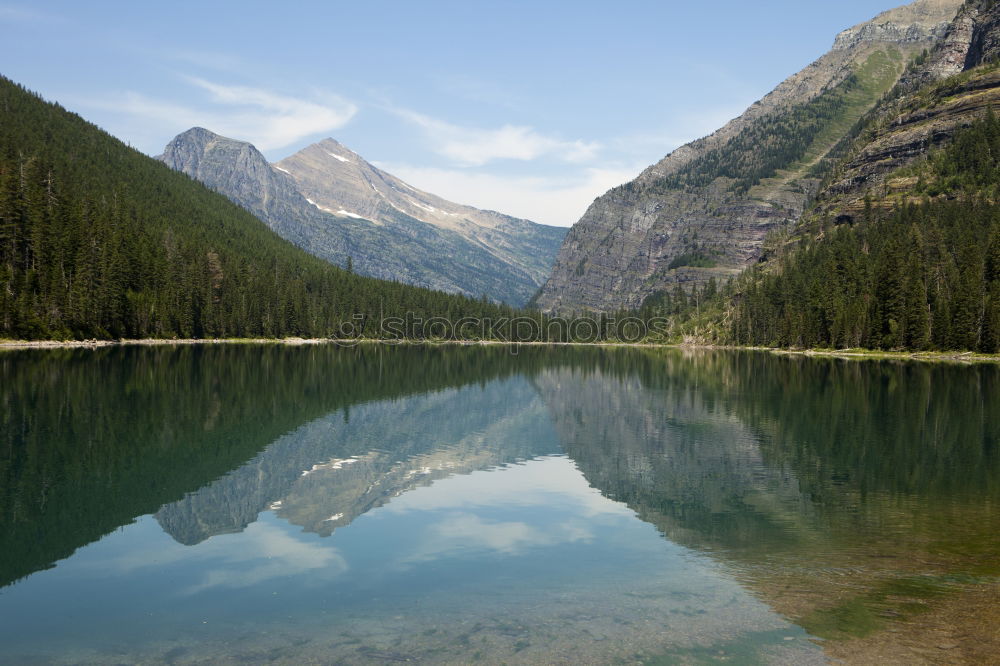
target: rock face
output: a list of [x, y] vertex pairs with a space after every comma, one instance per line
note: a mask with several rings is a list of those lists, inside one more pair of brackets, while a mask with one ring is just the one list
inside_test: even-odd
[[839, 34], [831, 51], [786, 81], [716, 133], [682, 147], [647, 169], [635, 180], [600, 197], [571, 230], [560, 251], [552, 274], [535, 302], [543, 311], [603, 311], [639, 307], [647, 298], [680, 283], [684, 287], [734, 275], [759, 258], [766, 235], [772, 231], [785, 229], [798, 220], [819, 187], [819, 177], [832, 161], [830, 153], [857, 122], [898, 82], [909, 59], [943, 38], [962, 0], [918, 0]]
[[160, 159], [173, 168], [184, 172], [251, 211], [283, 237], [321, 258], [343, 266], [350, 260], [356, 273], [472, 296], [483, 295], [518, 306], [523, 305], [546, 279], [566, 230], [453, 203], [414, 188], [376, 168], [332, 139], [323, 140], [272, 166], [252, 144], [223, 137], [202, 128], [193, 128], [171, 140]]
[[445, 235], [453, 235], [486, 252], [507, 266], [512, 278], [534, 287], [529, 291], [521, 290], [515, 302], [524, 303], [550, 274], [555, 255], [567, 230], [451, 202], [435, 195], [422, 191], [375, 167], [333, 139], [325, 139], [279, 162], [275, 167], [291, 175], [304, 195], [319, 209], [341, 216], [370, 220], [377, 225], [405, 230], [413, 226], [411, 220], [417, 220]]
[[915, 86], [928, 84], [959, 73], [983, 63], [991, 61], [1000, 56], [1000, 19], [992, 0], [968, 0], [961, 8], [944, 37], [932, 52], [926, 64], [913, 75], [911, 83]]
[[1000, 71], [995, 67], [982, 65], [994, 62], [1000, 54], [1000, 6], [986, 0], [977, 0], [964, 5], [945, 36], [930, 54], [924, 64], [904, 76], [897, 95], [878, 108], [863, 138], [857, 142], [832, 174], [828, 184], [818, 196], [818, 210], [832, 214], [850, 216], [863, 210], [867, 203], [890, 208], [910, 198], [910, 189], [917, 179], [893, 177], [896, 171], [925, 156], [929, 150], [949, 142], [957, 129], [967, 126], [990, 109], [996, 109], [1000, 103]]
[[[949, 143], [957, 129], [967, 126], [990, 109], [1000, 105], [1000, 72], [992, 71], [982, 73], [967, 80], [943, 88], [935, 95], [939, 100], [928, 108], [906, 109], [880, 128], [838, 169], [834, 181], [818, 196], [819, 210], [849, 215], [863, 211], [866, 197], [870, 203], [892, 207], [898, 200], [898, 195], [905, 195], [917, 178], [892, 178], [894, 172], [925, 156], [929, 150]], [[944, 95], [951, 99], [941, 101]]]
[[834, 49], [850, 48], [862, 42], [881, 41], [900, 44], [907, 41], [922, 42], [926, 41], [926, 30], [929, 25], [936, 31], [941, 32], [942, 24], [951, 21], [962, 3], [951, 0], [922, 0], [884, 13], [872, 20], [841, 32], [835, 39]]
[[[217, 135], [203, 128], [193, 128], [172, 139], [159, 159], [172, 168], [181, 171], [221, 193], [248, 210], [285, 238], [313, 253], [322, 256], [320, 247], [312, 241], [329, 225], [323, 215], [314, 210], [297, 190], [294, 180], [289, 176], [274, 169], [253, 145]], [[348, 238], [350, 230], [346, 228], [337, 233], [331, 233], [326, 249], [329, 259], [334, 260], [338, 253], [348, 254], [352, 248]]]

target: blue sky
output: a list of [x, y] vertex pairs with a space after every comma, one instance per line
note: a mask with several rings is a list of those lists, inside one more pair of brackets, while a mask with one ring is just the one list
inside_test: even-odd
[[0, 0], [0, 73], [60, 103], [149, 154], [156, 155], [173, 136], [195, 124], [255, 144], [274, 161], [329, 135], [379, 166], [421, 188], [453, 200], [566, 227], [577, 220], [595, 196], [629, 179], [680, 145], [714, 130], [830, 48], [836, 33], [901, 3], [890, 0], [804, 0], [687, 2], [640, 0], [549, 2], [400, 1], [328, 2], [138, 2], [11, 2]]

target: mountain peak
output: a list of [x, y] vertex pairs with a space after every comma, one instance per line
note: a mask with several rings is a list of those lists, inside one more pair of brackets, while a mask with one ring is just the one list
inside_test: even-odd
[[825, 171], [844, 128], [854, 126], [899, 80], [911, 59], [941, 41], [962, 5], [962, 0], [918, 0], [839, 33], [833, 49], [785, 81], [715, 133], [681, 147], [647, 169], [636, 179], [599, 197], [568, 234], [550, 278], [535, 301], [543, 310], [563, 312], [584, 310], [605, 311], [640, 307], [647, 298], [676, 288], [728, 279], [758, 259], [768, 232], [785, 229], [799, 219], [820, 184], [817, 175]]
[[195, 126], [177, 135], [170, 143], [173, 144], [191, 144], [204, 145], [210, 142], [217, 141], [230, 141], [236, 143], [241, 143], [223, 136], [203, 127]]
[[199, 136], [218, 137], [222, 136], [212, 131], [200, 126], [195, 126], [180, 134], [174, 138]]
[[839, 33], [835, 39], [833, 50], [846, 50], [865, 43], [886, 43], [903, 44], [923, 42], [931, 38], [939, 38], [944, 35], [963, 2], [959, 0], [917, 0], [916, 2], [883, 12], [871, 20], [852, 27]]
[[326, 146], [346, 149], [348, 148], [332, 137], [327, 137], [312, 145]]
[[193, 127], [175, 137], [166, 147], [163, 154], [157, 158], [172, 168], [184, 172], [219, 192], [223, 192], [233, 200], [259, 217], [264, 217], [270, 206], [287, 196], [295, 196], [294, 184], [290, 176], [277, 172], [258, 149], [250, 143], [222, 136], [202, 127]]
[[457, 204], [414, 188], [399, 179], [380, 170], [333, 138], [325, 138], [272, 165], [249, 143], [232, 140], [196, 126], [176, 137], [167, 147], [161, 161], [197, 179], [254, 213], [281, 235], [322, 258], [344, 266], [348, 257], [359, 274], [397, 280], [448, 291], [487, 296], [519, 305], [527, 301], [545, 279], [566, 231]]
[[356, 163], [361, 163], [365, 161], [359, 155], [331, 137], [328, 137], [316, 143], [312, 144], [301, 151], [297, 154], [305, 153], [309, 151], [323, 151], [328, 157], [336, 160], [343, 164]]
[[[206, 152], [211, 150], [213, 146], [225, 145], [238, 150], [245, 150], [260, 155], [261, 160], [267, 161], [252, 144], [223, 136], [203, 127], [195, 126], [175, 136], [167, 146], [161, 159], [171, 155], [176, 160], [183, 155], [188, 159], [197, 159], [199, 162]], [[184, 170], [181, 166], [170, 165], [177, 169]]]

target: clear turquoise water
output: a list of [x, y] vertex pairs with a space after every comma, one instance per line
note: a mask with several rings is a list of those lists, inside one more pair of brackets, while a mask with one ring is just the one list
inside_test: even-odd
[[792, 360], [752, 354], [625, 351], [384, 348], [359, 349], [236, 347], [7, 353], [0, 357], [3, 416], [0, 663], [824, 663], [831, 642], [875, 636], [908, 619], [916, 602], [924, 613], [973, 586], [996, 583], [999, 522], [995, 509], [999, 486], [996, 369]]

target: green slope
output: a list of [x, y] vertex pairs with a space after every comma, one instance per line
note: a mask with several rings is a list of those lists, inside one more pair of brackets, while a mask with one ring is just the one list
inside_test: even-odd
[[730, 179], [729, 191], [754, 198], [765, 198], [768, 192], [822, 168], [820, 162], [854, 125], [897, 81], [907, 58], [898, 48], [889, 47], [875, 52], [858, 64], [847, 78], [804, 104], [790, 107], [783, 112], [763, 117], [755, 121], [725, 145], [707, 152], [674, 173], [655, 182], [656, 187], [667, 189], [681, 189], [691, 187], [707, 187], [719, 178]]
[[890, 210], [874, 206], [840, 226], [828, 218], [817, 221], [819, 234], [802, 239], [800, 247], [781, 259], [775, 267], [747, 276], [733, 311], [729, 333], [735, 342], [784, 346], [895, 349], [959, 349], [995, 353], [1000, 351], [1000, 208], [984, 195], [994, 194], [996, 173], [1000, 172], [1000, 122], [992, 114], [958, 133], [950, 145], [931, 154], [912, 190], [912, 194], [947, 191], [946, 195]]

